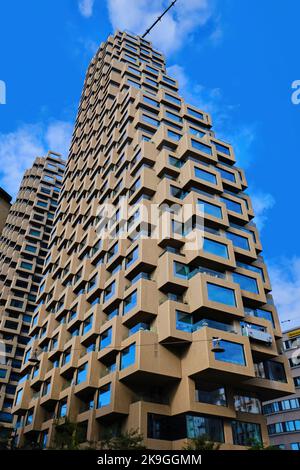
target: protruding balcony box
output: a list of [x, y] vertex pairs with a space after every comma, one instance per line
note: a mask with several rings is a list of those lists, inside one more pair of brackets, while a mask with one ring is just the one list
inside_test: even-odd
[[270, 379], [265, 378], [258, 372], [256, 373], [256, 377], [249, 380], [244, 384], [247, 390], [256, 392], [260, 399], [264, 401], [272, 400], [283, 397], [287, 395], [295, 393], [295, 389], [294, 385], [293, 380], [290, 374], [290, 370], [288, 360], [285, 356], [279, 356], [271, 360], [275, 362], [283, 364], [285, 377], [281, 379], [287, 381], [268, 380]]
[[125, 287], [125, 280], [123, 272], [119, 272], [114, 275], [115, 276], [110, 277], [108, 281], [106, 281], [104, 288], [104, 292], [112, 283], [116, 283], [114, 285], [114, 292], [112, 296], [108, 299], [104, 299], [102, 305], [102, 310], [105, 312], [109, 309], [113, 307], [114, 305], [119, 304], [122, 299], [123, 299]]
[[76, 368], [77, 368], [80, 357], [84, 350], [84, 346], [82, 345], [80, 341], [80, 337], [77, 337], [79, 336], [71, 338], [66, 344], [65, 342], [63, 353], [68, 351], [69, 349], [70, 351], [70, 357], [69, 361], [65, 364], [63, 366], [61, 362], [61, 364], [60, 371], [61, 375], [68, 378], [73, 377], [73, 373]]
[[[69, 304], [69, 312], [74, 312], [74, 316], [72, 315], [73, 318], [70, 318], [67, 325], [67, 330], [69, 331], [73, 328], [71, 327], [80, 326], [81, 322], [83, 322], [85, 313], [89, 306], [88, 302], [86, 300], [86, 296], [85, 294], [83, 295], [79, 295], [77, 299], [78, 300], [76, 300]], [[76, 311], [76, 316], [75, 314]]]
[[[50, 319], [45, 319], [42, 325], [43, 330], [44, 326], [46, 329], [42, 336], [39, 337], [38, 346], [38, 348], [43, 349], [44, 346], [47, 346], [48, 341], [51, 336], [53, 331], [59, 324], [57, 320], [55, 319], [53, 315], [52, 315], [48, 318]], [[41, 330], [40, 329], [40, 333], [43, 331]]]
[[139, 272], [150, 272], [156, 268], [159, 249], [157, 245], [157, 239], [147, 238], [136, 241], [138, 242], [131, 246], [127, 250], [127, 255], [131, 253], [134, 247], [138, 247], [138, 258], [128, 266], [124, 273], [125, 277], [131, 278], [135, 276]]
[[250, 234], [242, 230], [235, 228], [230, 227], [228, 231], [229, 235], [231, 233], [235, 235], [243, 237], [245, 239], [249, 249], [242, 248], [236, 245], [233, 245], [234, 253], [235, 251], [236, 255], [237, 260], [248, 262], [252, 262], [257, 260], [257, 255], [253, 238]]
[[29, 335], [31, 336], [35, 335], [42, 326], [42, 325], [48, 316], [48, 313], [46, 309], [44, 304], [42, 304], [36, 310], [33, 314], [32, 317], [31, 326], [29, 331]]
[[105, 267], [106, 267], [106, 270], [111, 271], [116, 263], [119, 261], [121, 261], [125, 258], [127, 249], [130, 245], [130, 241], [124, 238], [125, 239], [118, 239], [118, 237], [113, 235], [110, 241], [108, 248], [108, 252], [117, 244], [117, 250], [115, 254], [108, 259], [107, 259]]
[[103, 315], [102, 308], [101, 304], [95, 304], [95, 305], [91, 307], [88, 311], [86, 311], [84, 315], [83, 322], [88, 319], [91, 315], [93, 316], [92, 323], [92, 324], [89, 330], [85, 333], [82, 330], [81, 339], [82, 344], [86, 345], [90, 345], [93, 340], [96, 340], [99, 335], [99, 333], [103, 320]]
[[[191, 216], [191, 212], [200, 218], [200, 222], [205, 220], [205, 225], [211, 226], [215, 228], [222, 228], [227, 229], [229, 225], [229, 221], [225, 204], [221, 202], [217, 199], [206, 196], [203, 194], [198, 194], [194, 191], [192, 191], [183, 199], [184, 207], [184, 222], [187, 222]], [[205, 214], [205, 203], [211, 204], [215, 206], [220, 208], [222, 217], [220, 218], [207, 212]]]
[[[15, 397], [12, 409], [12, 413], [20, 415], [23, 415], [28, 410], [32, 395], [32, 390], [30, 384], [31, 382], [29, 378], [18, 385], [16, 390]], [[19, 403], [16, 403], [16, 399], [18, 395], [18, 392], [22, 389], [23, 391], [21, 397], [18, 402]]]
[[124, 327], [122, 324], [122, 318], [119, 316], [115, 316], [110, 320], [106, 321], [101, 327], [98, 334], [101, 339], [101, 335], [111, 328], [111, 343], [106, 346], [101, 345], [101, 340], [100, 338], [99, 349], [97, 355], [98, 360], [102, 361], [103, 360], [107, 361], [111, 358], [115, 356], [117, 351], [120, 349], [121, 342], [123, 337]]
[[48, 354], [44, 352], [43, 352], [39, 355], [38, 356], [39, 362], [37, 365], [38, 372], [35, 375], [35, 368], [33, 368], [31, 376], [31, 386], [36, 387], [41, 384], [44, 380], [45, 374], [47, 372], [48, 364]]
[[[251, 292], [250, 291], [241, 289], [241, 294], [243, 299], [247, 306], [258, 307], [266, 303], [266, 296], [263, 283], [262, 278], [259, 273], [254, 272], [247, 269], [241, 268], [238, 267], [232, 275], [236, 274], [240, 274], [247, 277], [252, 279], [256, 282], [257, 288], [257, 293]], [[232, 279], [233, 282], [238, 282], [233, 279]]]
[[180, 330], [176, 328], [176, 310], [189, 314], [189, 305], [173, 301], [168, 300], [159, 305], [158, 309], [157, 324], [157, 329], [158, 341], [159, 343], [176, 341], [175, 342], [182, 340], [184, 342], [192, 342], [192, 333], [185, 331]]
[[[234, 164], [236, 160], [235, 158], [234, 151], [232, 145], [224, 142], [215, 138], [211, 138], [211, 142], [214, 147], [215, 147], [219, 162], [220, 161], [226, 163], [230, 165]], [[220, 147], [218, 149], [217, 146], [219, 143], [219, 146], [223, 146], [229, 149], [228, 153], [222, 151]], [[213, 144], [216, 143], [217, 145]]]
[[154, 170], [149, 168], [143, 168], [138, 178], [134, 179], [135, 183], [139, 178], [139, 187], [136, 189], [134, 191], [130, 197], [128, 202], [131, 204], [135, 202], [139, 198], [141, 194], [147, 194], [151, 197], [155, 194], [159, 180], [156, 175]]
[[[61, 377], [59, 368], [53, 368], [46, 374], [45, 375], [45, 381], [49, 380], [50, 378], [51, 382], [49, 389], [49, 392], [45, 395], [41, 394], [40, 399], [40, 405], [43, 406], [47, 407], [50, 405], [52, 405], [58, 401], [60, 397], [60, 394], [63, 383], [64, 382], [62, 377]], [[42, 390], [43, 392], [43, 387]]]
[[[60, 357], [61, 353], [64, 349], [64, 346], [66, 343], [70, 338], [70, 334], [67, 329], [67, 325], [65, 324], [61, 324], [52, 332], [51, 336], [50, 345], [48, 353], [48, 359], [52, 361]], [[54, 337], [57, 337], [57, 343], [55, 347], [53, 347], [52, 342]]]
[[91, 393], [96, 390], [98, 386], [100, 370], [100, 365], [97, 359], [97, 352], [92, 352], [87, 355], [85, 355], [78, 360], [77, 371], [83, 365], [87, 363], [87, 369], [86, 380], [80, 383], [75, 383], [73, 393], [81, 397], [87, 396], [91, 396]]
[[135, 343], [135, 358], [134, 363], [119, 371], [119, 380], [129, 384], [142, 381], [143, 384], [150, 383], [153, 385], [156, 383], [161, 385], [165, 380], [165, 383], [171, 383], [181, 378], [181, 365], [180, 358], [167, 348], [159, 344], [156, 332], [140, 330], [122, 342], [122, 351], [131, 345]]
[[233, 176], [229, 177], [229, 174], [227, 178], [220, 173], [220, 175], [224, 189], [227, 189], [233, 192], [239, 192], [244, 190], [245, 188], [245, 183], [243, 186], [243, 181], [242, 176], [238, 170], [235, 166], [231, 167], [226, 165], [226, 166], [221, 163], [219, 163], [216, 168], [218, 171], [223, 170]]
[[[245, 327], [241, 327], [241, 335], [249, 337], [250, 344], [253, 356], [254, 361], [258, 362], [278, 356], [278, 350], [275, 339], [274, 335], [274, 331], [272, 325], [269, 321], [262, 319], [247, 316], [244, 322], [248, 325]], [[257, 327], [261, 327], [261, 330], [257, 329]]]
[[166, 251], [160, 256], [158, 260], [157, 281], [157, 289], [168, 291], [171, 290], [178, 293], [185, 291], [189, 287], [189, 282], [187, 279], [176, 277], [174, 271], [174, 262], [186, 264], [186, 260], [185, 257], [177, 254], [170, 253]]
[[[223, 279], [202, 273], [198, 273], [189, 280], [189, 288], [186, 297], [186, 301], [190, 308], [190, 312], [198, 312], [210, 314], [210, 317], [223, 322], [225, 314], [229, 321], [235, 317], [243, 318], [244, 314], [243, 304], [239, 287], [236, 283], [234, 283], [227, 279]], [[208, 283], [228, 289], [231, 289], [234, 293], [235, 301], [235, 305], [230, 305], [217, 301], [209, 300], [208, 296], [207, 285]]]
[[159, 127], [154, 129], [157, 129], [151, 140], [154, 144], [157, 150], [161, 150], [165, 145], [169, 148], [174, 150], [175, 151], [178, 146], [179, 141], [176, 141], [173, 139], [168, 135], [168, 131], [172, 131], [180, 135], [182, 140], [182, 133], [179, 131], [175, 130], [171, 127], [166, 126], [165, 124], [161, 123]]
[[[186, 260], [187, 264], [191, 263], [195, 264], [200, 262], [200, 266], [220, 270], [224, 269], [233, 270], [236, 266], [234, 251], [232, 242], [222, 235], [222, 237], [210, 233], [197, 230], [192, 230], [186, 238], [185, 250]], [[204, 250], [204, 245], [205, 239], [214, 241], [223, 245], [226, 246], [227, 258], [210, 253]]]
[[[182, 102], [182, 106], [181, 107], [182, 111], [182, 115], [186, 118], [193, 120], [195, 123], [199, 123], [203, 124], [208, 127], [208, 130], [212, 125], [211, 115], [204, 111], [199, 109], [194, 106], [184, 102]], [[195, 117], [188, 112], [188, 108], [189, 108], [203, 115], [203, 120], [199, 117]]]
[[33, 431], [40, 431], [43, 419], [43, 415], [44, 413], [43, 409], [39, 406], [39, 399], [34, 401], [32, 401], [33, 412], [32, 421], [31, 423], [24, 426], [23, 433], [25, 434], [29, 433]]
[[[205, 191], [215, 194], [219, 193], [220, 195], [223, 191], [223, 187], [221, 177], [218, 171], [213, 166], [209, 167], [202, 165], [200, 160], [199, 164], [192, 161], [188, 161], [182, 166], [179, 178], [179, 182], [182, 188], [186, 190], [192, 187], [196, 187]], [[197, 170], [203, 171], [212, 176], [210, 177], [216, 181], [214, 182], [208, 181], [208, 180], [197, 176], [196, 174]]]
[[240, 205], [241, 209], [241, 213], [228, 209], [227, 210], [228, 216], [230, 221], [231, 221], [244, 224], [249, 222], [250, 220], [246, 203], [244, 198], [241, 198], [234, 196], [230, 194], [224, 193], [222, 197], [231, 201]]
[[177, 168], [176, 166], [171, 164], [169, 158], [170, 156], [177, 159], [177, 158], [176, 154], [172, 152], [165, 149], [162, 149], [158, 154], [157, 156], [155, 165], [155, 169], [157, 176], [161, 178], [164, 174], [167, 174], [174, 178], [175, 178], [179, 177], [180, 172], [180, 165], [184, 163], [182, 162], [178, 159], [178, 164], [179, 166]]
[[[199, 158], [199, 162], [203, 161], [214, 164], [218, 162], [215, 148], [211, 144], [208, 136], [206, 136], [201, 139], [193, 135], [184, 134], [179, 143], [176, 153], [177, 157], [181, 159], [181, 158], [189, 156], [189, 155], [194, 157]], [[208, 147], [208, 152], [205, 152], [204, 149], [196, 148], [196, 144], [192, 145], [192, 141], [198, 142], [201, 145], [202, 144]]]
[[172, 195], [170, 186], [174, 186], [180, 190], [181, 189], [177, 182], [176, 183], [165, 178], [161, 180], [160, 180], [157, 186], [157, 191], [155, 195], [155, 203], [159, 206], [163, 204], [178, 206], [181, 206], [183, 203], [183, 201], [177, 197], [173, 196]]
[[113, 373], [105, 376], [105, 377], [98, 379], [98, 389], [99, 389], [110, 383], [111, 390], [110, 397], [111, 397], [109, 405], [98, 408], [96, 403], [95, 418], [100, 420], [100, 424], [102, 419], [109, 416], [128, 415], [129, 411], [129, 407], [131, 402], [131, 394], [129, 389], [123, 383], [118, 380], [118, 373]]
[[160, 415], [171, 416], [171, 410], [169, 405], [159, 404], [142, 401], [136, 401], [130, 405], [129, 411], [128, 422], [128, 429], [135, 429], [137, 426], [140, 432], [144, 437], [144, 442], [148, 450], [149, 449], [158, 449], [168, 451], [173, 448], [174, 441], [169, 440], [153, 439], [147, 438], [148, 432], [148, 413], [152, 413]]
[[150, 321], [157, 315], [158, 295], [157, 287], [155, 281], [142, 278], [125, 290], [124, 295], [124, 301], [129, 296], [135, 291], [137, 292], [136, 306], [133, 306], [126, 314], [124, 311], [124, 303], [123, 306], [123, 310], [122, 323], [130, 328], [132, 326], [139, 320], [141, 322], [145, 322]]
[[[231, 406], [221, 406], [217, 404], [210, 404], [202, 402], [196, 401], [196, 395], [195, 382], [189, 376], [185, 376], [176, 386], [170, 403], [173, 415], [184, 413], [199, 413], [214, 416], [221, 416], [225, 418], [235, 419], [237, 415], [235, 409]], [[229, 402], [230, 397], [227, 395], [227, 399]]]
[[[205, 327], [193, 333], [193, 341], [184, 354], [182, 358], [182, 372], [183, 376], [187, 375], [193, 378], [206, 379], [211, 379], [217, 382], [228, 384], [236, 383], [237, 384], [255, 376], [254, 368], [249, 340], [247, 337], [241, 336], [236, 334], [207, 327]], [[212, 351], [213, 343], [213, 338], [220, 338], [225, 341], [242, 345], [245, 365], [216, 359], [215, 353]], [[223, 347], [226, 351], [226, 342]]]
[[157, 151], [154, 144], [151, 142], [144, 141], [140, 142], [140, 150], [136, 153], [134, 154], [136, 161], [130, 170], [131, 174], [134, 174], [138, 170], [141, 165], [146, 164], [153, 166], [156, 163], [157, 159]]

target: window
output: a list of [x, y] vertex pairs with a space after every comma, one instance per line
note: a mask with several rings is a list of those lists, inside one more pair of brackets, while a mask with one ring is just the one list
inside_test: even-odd
[[198, 416], [186, 415], [187, 435], [188, 438], [195, 438], [203, 435], [208, 436], [210, 440], [217, 442], [224, 442], [223, 423], [221, 419], [219, 418], [203, 416]]
[[42, 396], [47, 396], [50, 391], [51, 385], [51, 381], [49, 378], [46, 382], [45, 380], [42, 391]]
[[236, 182], [236, 179], [235, 174], [225, 170], [221, 168], [219, 168], [219, 171], [223, 179], [230, 181], [234, 183]]
[[277, 413], [281, 411], [286, 411], [294, 409], [299, 409], [300, 407], [300, 399], [298, 398], [293, 398], [295, 399], [290, 399], [279, 401], [278, 401], [264, 405], [263, 410], [264, 414], [268, 414]]
[[115, 281], [112, 283], [105, 289], [104, 294], [104, 302], [105, 302], [111, 298], [115, 293]]
[[258, 289], [257, 280], [246, 275], [234, 272], [232, 276], [233, 281], [237, 283], [240, 287], [241, 289], [252, 293], [257, 294], [259, 293]]
[[208, 155], [212, 155], [212, 148], [207, 145], [197, 141], [193, 139], [191, 139], [191, 141], [192, 147]]
[[24, 269], [31, 270], [32, 270], [33, 266], [31, 263], [23, 262], [21, 262], [20, 267]]
[[177, 98], [172, 95], [171, 95], [167, 93], [165, 93], [165, 97], [170, 101], [178, 105], [181, 105], [181, 103], [180, 99]]
[[221, 303], [230, 306], [235, 307], [236, 305], [236, 301], [235, 294], [234, 290], [226, 287], [221, 286], [208, 282], [207, 284], [208, 300], [214, 302]]
[[132, 344], [121, 352], [121, 356], [120, 369], [122, 370], [134, 364], [135, 362], [135, 358], [136, 346], [134, 342], [133, 344]]
[[217, 180], [216, 176], [212, 173], [206, 171], [202, 169], [195, 167], [194, 169], [194, 173], [197, 178], [204, 180], [212, 184], [217, 184]]
[[203, 250], [213, 255], [215, 255], [223, 258], [228, 259], [228, 250], [227, 245], [207, 238], [204, 238], [203, 246]]
[[168, 137], [172, 139], [172, 140], [179, 141], [181, 137], [181, 135], [177, 133], [170, 130], [168, 130], [167, 133]]
[[25, 423], [27, 425], [32, 424], [33, 420], [33, 416], [34, 410], [32, 409], [28, 411]]
[[100, 408], [110, 405], [111, 401], [111, 385], [110, 383], [100, 388], [98, 398], [98, 403], [97, 407]]
[[106, 330], [100, 335], [100, 350], [101, 350], [110, 345], [112, 340], [112, 327], [111, 327]]
[[90, 315], [83, 323], [83, 330], [82, 334], [84, 335], [92, 328], [93, 320], [93, 315]]
[[7, 412], [0, 412], [0, 421], [4, 422], [5, 423], [12, 423], [13, 421], [13, 415], [11, 413]]
[[247, 238], [236, 234], [228, 231], [226, 235], [228, 239], [232, 241], [232, 242], [235, 247], [243, 249], [249, 251], [250, 247], [249, 246], [249, 242]]
[[214, 144], [216, 148], [216, 150], [223, 153], [227, 155], [230, 155], [230, 149], [227, 147], [219, 143], [215, 142], [214, 143]]
[[189, 127], [189, 133], [196, 136], [196, 137], [201, 138], [206, 134], [202, 131], [198, 129], [191, 127]]
[[271, 360], [269, 360], [262, 363], [256, 364], [256, 372], [259, 377], [265, 378], [269, 380], [272, 380], [280, 382], [287, 383], [287, 379], [286, 377], [284, 365], [282, 363]]
[[300, 442], [296, 443], [291, 443], [290, 446], [291, 446], [291, 450], [300, 450]]
[[237, 202], [231, 200], [223, 197], [220, 197], [221, 201], [224, 202], [227, 208], [227, 210], [238, 213], [239, 214], [243, 214], [241, 204]]
[[199, 209], [201, 210], [199, 211], [203, 211], [205, 216], [207, 215], [212, 216], [216, 218], [221, 219], [222, 217], [222, 211], [221, 207], [218, 206], [212, 203], [211, 203], [198, 199], [198, 204], [200, 205]]
[[260, 425], [255, 423], [251, 423], [238, 421], [232, 421], [231, 425], [232, 429], [233, 437], [233, 443], [237, 445], [248, 446], [246, 445], [251, 445], [255, 442], [262, 443], [262, 441]]
[[200, 112], [188, 107], [187, 110], [188, 114], [199, 119], [203, 120], [204, 118], [204, 117], [203, 113]]
[[245, 308], [245, 314], [247, 315], [265, 319], [271, 322], [274, 328], [275, 328], [275, 323], [271, 312], [265, 310], [259, 309], [255, 309]]
[[300, 387], [300, 377], [294, 377], [294, 383], [295, 387]]
[[133, 250], [132, 250], [130, 254], [126, 257], [126, 269], [137, 260], [139, 255], [138, 254], [138, 246]]
[[209, 404], [221, 406], [227, 406], [227, 402], [225, 388], [214, 385], [216, 384], [202, 383], [196, 384], [195, 383], [196, 401]]
[[287, 432], [291, 432], [300, 431], [300, 420], [290, 420], [292, 421], [288, 421], [275, 423], [268, 425], [268, 431], [270, 435], [273, 434], [278, 434]]
[[76, 385], [86, 381], [87, 377], [88, 363], [86, 363], [84, 364], [78, 368], [77, 375]]
[[144, 114], [142, 114], [142, 120], [145, 122], [155, 126], [158, 127], [160, 123], [159, 121], [151, 117]]
[[123, 308], [123, 315], [125, 315], [137, 305], [137, 291], [134, 291], [134, 292], [124, 299]]
[[177, 122], [182, 122], [182, 118], [179, 116], [175, 114], [168, 111], [166, 111], [166, 116], [172, 120], [173, 120]]
[[159, 107], [159, 103], [156, 101], [146, 96], [143, 96], [143, 101], [146, 103], [151, 105], [155, 107]]
[[5, 379], [7, 370], [6, 369], [2, 369], [1, 367], [0, 372], [0, 379]]
[[21, 388], [21, 390], [20, 388], [16, 394], [15, 401], [15, 405], [18, 405], [20, 402], [22, 398], [23, 392], [23, 388]]
[[64, 400], [59, 403], [58, 412], [58, 417], [65, 417], [67, 414], [67, 401], [66, 399]]
[[26, 244], [25, 246], [25, 250], [30, 252], [35, 253], [37, 249], [37, 247], [30, 245]]
[[220, 340], [220, 345], [223, 349], [224, 347], [224, 352], [216, 352], [214, 353], [215, 357], [216, 360], [220, 361], [239, 365], [246, 366], [246, 364], [243, 345], [241, 344], [236, 343], [224, 340]]
[[261, 405], [260, 400], [254, 397], [252, 397], [241, 395], [235, 395], [234, 398], [234, 406], [236, 411], [240, 412], [244, 412], [256, 414], [261, 414]]
[[62, 366], [63, 366], [69, 362], [71, 357], [71, 349], [68, 350], [64, 352], [62, 362]]
[[174, 261], [174, 276], [177, 277], [184, 279], [188, 279], [189, 275], [189, 267], [181, 263]]

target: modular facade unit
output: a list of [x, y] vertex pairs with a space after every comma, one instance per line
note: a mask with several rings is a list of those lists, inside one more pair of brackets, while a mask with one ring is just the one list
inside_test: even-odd
[[12, 198], [4, 189], [0, 187], [0, 236], [5, 225], [6, 220], [11, 206], [11, 202]]
[[[100, 46], [88, 69], [81, 98], [50, 246], [50, 252], [38, 298], [38, 306], [30, 327], [31, 342], [27, 348], [13, 410], [18, 416], [18, 442], [21, 447], [34, 441], [43, 447], [53, 446], [57, 427], [68, 420], [80, 424], [82, 441], [98, 443], [108, 431], [116, 434], [138, 428], [147, 447], [157, 449], [180, 449], [188, 439], [205, 433], [225, 449], [244, 449], [254, 441], [268, 442], [265, 420], [261, 411], [261, 401], [286, 395], [294, 390], [286, 357], [281, 354], [281, 332], [257, 229], [252, 220], [254, 215], [243, 170], [235, 165], [233, 146], [218, 139], [213, 131], [210, 115], [183, 100], [178, 91], [178, 81], [167, 75], [164, 57], [147, 40], [119, 31]], [[36, 351], [39, 362], [33, 367], [28, 358]]]

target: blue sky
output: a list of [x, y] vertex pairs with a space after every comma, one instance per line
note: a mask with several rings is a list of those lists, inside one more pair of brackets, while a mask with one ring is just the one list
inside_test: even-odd
[[[292, 82], [300, 78], [298, 54], [300, 5], [299, 0], [286, 0], [284, 7], [281, 0], [178, 0], [176, 7], [155, 30], [151, 38], [158, 49], [166, 53], [169, 72], [178, 78], [182, 94], [191, 102], [211, 113], [217, 136], [234, 144], [238, 162], [246, 171], [250, 193], [253, 198], [264, 249], [264, 255], [269, 264], [274, 293], [282, 318], [296, 320], [282, 325], [287, 328], [300, 320], [300, 264], [298, 208], [298, 184], [300, 171], [299, 144], [300, 105], [291, 104]], [[169, 4], [168, 0], [28, 0], [10, 0], [1, 4], [0, 54], [0, 80], [5, 81], [7, 89], [6, 105], [0, 105], [0, 185], [13, 194], [25, 168], [29, 167], [34, 157], [43, 153], [49, 148], [66, 153], [87, 66], [97, 47], [116, 27], [141, 34], [162, 9]]]

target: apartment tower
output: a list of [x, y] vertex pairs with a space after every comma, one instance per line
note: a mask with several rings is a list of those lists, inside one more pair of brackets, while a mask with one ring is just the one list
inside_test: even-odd
[[54, 216], [64, 168], [64, 164], [60, 157], [56, 154], [49, 152], [45, 158], [36, 158], [31, 169], [25, 172], [16, 200], [11, 207], [0, 240], [0, 425], [2, 433], [6, 434], [13, 426], [12, 406], [17, 385], [20, 378], [20, 370], [26, 347], [30, 340], [29, 332], [32, 316], [36, 307], [36, 298], [42, 278], [42, 271], [48, 247], [48, 243]]
[[263, 404], [263, 411], [267, 419], [268, 431], [270, 438], [270, 443], [284, 450], [300, 450], [300, 326], [284, 332], [282, 340], [284, 352], [288, 359], [296, 391], [294, 395], [289, 395], [278, 400], [274, 400]]
[[[57, 430], [67, 419], [81, 429], [81, 441], [98, 442], [109, 432], [116, 434], [133, 429], [142, 433], [146, 447], [157, 449], [180, 449], [188, 438], [206, 434], [225, 449], [242, 449], [254, 440], [269, 442], [260, 401], [282, 396], [293, 391], [287, 360], [280, 352], [281, 332], [257, 230], [252, 220], [254, 215], [243, 170], [236, 166], [232, 147], [215, 136], [209, 114], [184, 101], [178, 92], [178, 81], [167, 75], [164, 57], [146, 40], [120, 31], [103, 42], [88, 69], [78, 112], [48, 257], [38, 297], [38, 305], [30, 327], [31, 343], [27, 347], [13, 410], [18, 416], [18, 444], [22, 446], [34, 441], [43, 447], [53, 446]], [[36, 352], [39, 361], [34, 365], [27, 359]], [[163, 227], [158, 229], [157, 215]]]

